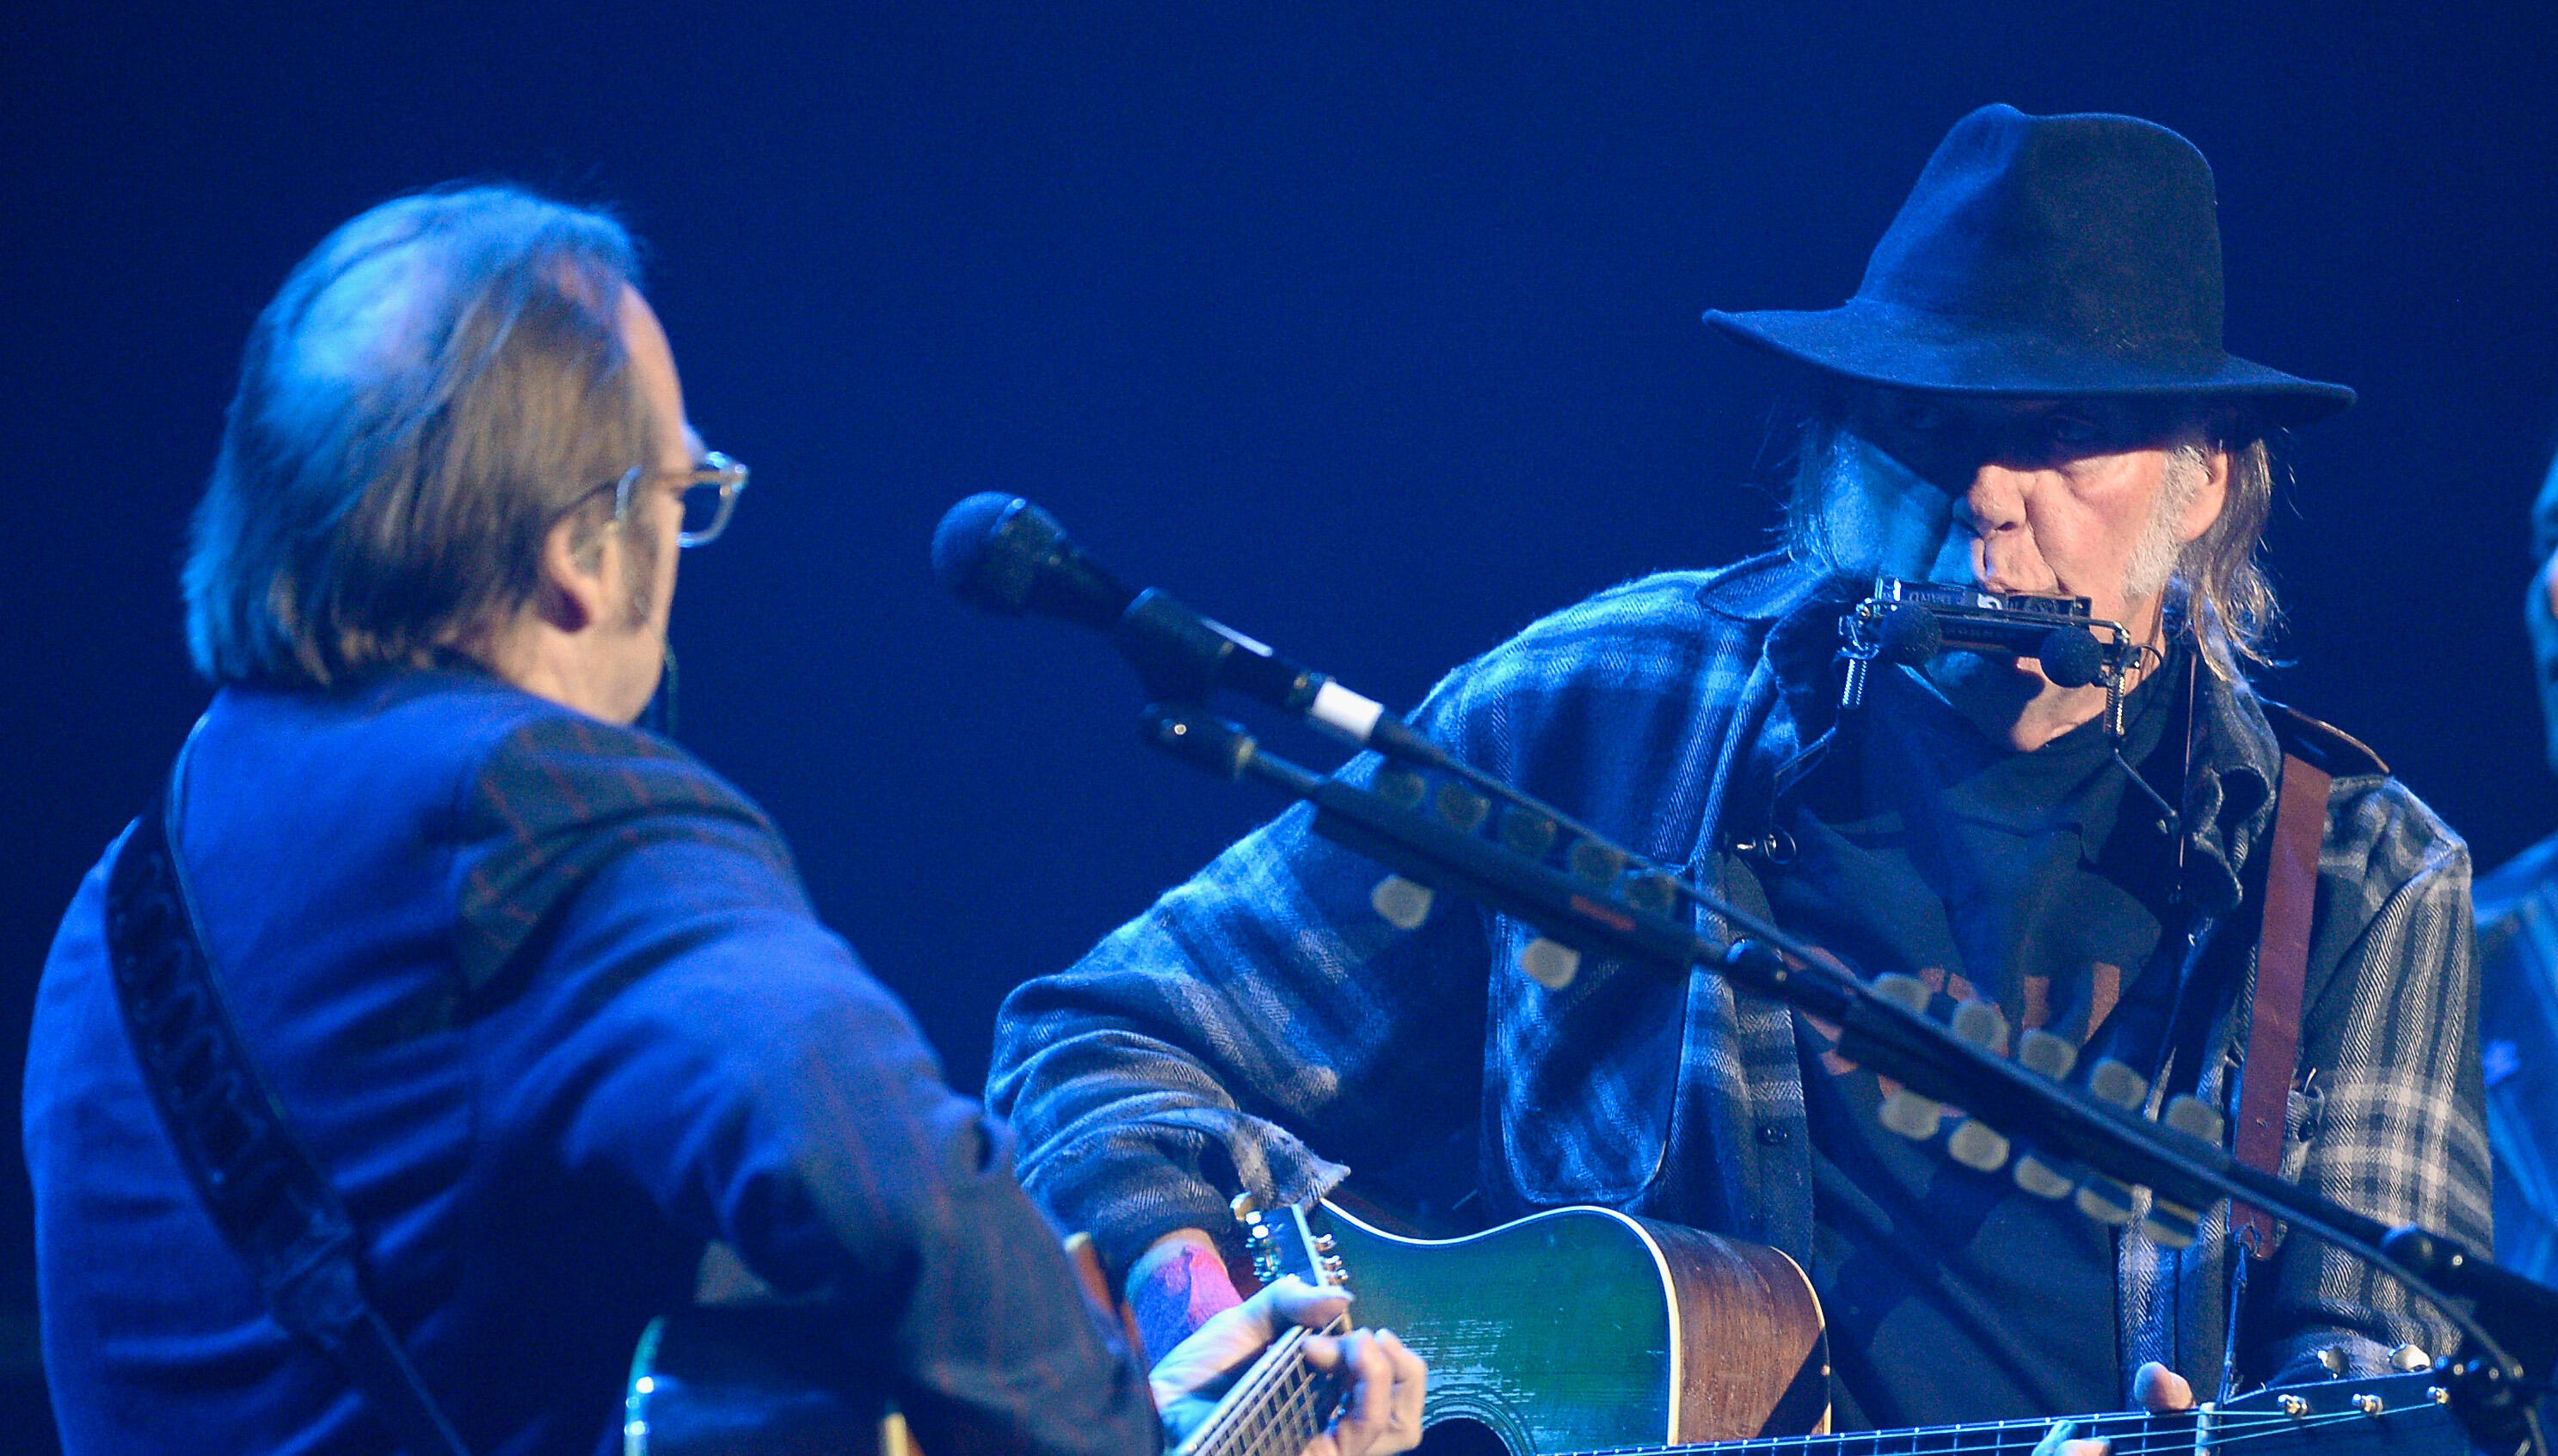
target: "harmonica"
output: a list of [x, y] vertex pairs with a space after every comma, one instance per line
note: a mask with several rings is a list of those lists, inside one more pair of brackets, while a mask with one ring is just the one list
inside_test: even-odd
[[1872, 593], [1841, 618], [1839, 626], [1848, 667], [1841, 705], [1860, 707], [1869, 670], [1875, 660], [1917, 666], [1947, 651], [1993, 652], [2037, 658], [2047, 679], [2066, 689], [2101, 683], [2115, 688], [2137, 650], [2122, 625], [2093, 617], [2089, 598], [1991, 593], [1948, 584], [1905, 580], [1878, 576]]

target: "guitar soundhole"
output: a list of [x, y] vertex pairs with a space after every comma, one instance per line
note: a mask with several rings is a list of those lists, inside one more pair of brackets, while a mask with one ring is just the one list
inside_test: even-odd
[[1416, 1456], [1512, 1456], [1492, 1427], [1481, 1421], [1461, 1416], [1439, 1420], [1427, 1427], [1417, 1449]]

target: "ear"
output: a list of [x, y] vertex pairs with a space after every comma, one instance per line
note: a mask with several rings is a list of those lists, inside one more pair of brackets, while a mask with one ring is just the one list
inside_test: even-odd
[[544, 538], [540, 559], [540, 579], [532, 606], [537, 616], [562, 633], [576, 634], [606, 617], [612, 597], [609, 583], [618, 580], [621, 531], [598, 527], [574, 514], [553, 524]]
[[2215, 523], [2226, 505], [2234, 458], [2233, 452], [2223, 445], [2215, 443], [2205, 446], [2203, 454], [2204, 478], [2178, 523], [2178, 539], [2182, 544], [2195, 542]]

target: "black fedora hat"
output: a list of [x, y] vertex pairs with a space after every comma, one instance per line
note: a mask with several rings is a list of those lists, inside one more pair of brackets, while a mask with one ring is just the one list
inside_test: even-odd
[[2202, 154], [2174, 131], [2133, 117], [2098, 114], [2038, 117], [1993, 104], [1960, 119], [1936, 150], [1873, 253], [1856, 296], [1828, 311], [1706, 312], [1705, 321], [1732, 338], [1850, 379], [1922, 390], [1984, 395], [2156, 395], [2208, 397], [2243, 404], [2265, 425], [2299, 424], [2338, 412], [2355, 397], [2346, 386], [2308, 380], [2229, 356], [2222, 347], [2223, 279], [2212, 176]]

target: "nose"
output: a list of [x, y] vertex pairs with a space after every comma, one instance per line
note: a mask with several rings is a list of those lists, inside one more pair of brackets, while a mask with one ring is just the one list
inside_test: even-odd
[[2035, 472], [2017, 469], [1993, 460], [1976, 467], [1969, 489], [1955, 502], [1954, 519], [1969, 535], [1969, 566], [1974, 579], [1983, 589], [2000, 593], [2050, 593], [2058, 589], [2058, 579], [2040, 553], [2033, 529], [2032, 495], [2036, 485]]

